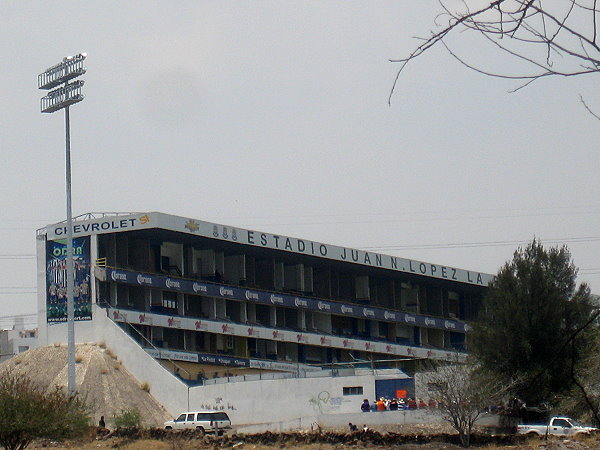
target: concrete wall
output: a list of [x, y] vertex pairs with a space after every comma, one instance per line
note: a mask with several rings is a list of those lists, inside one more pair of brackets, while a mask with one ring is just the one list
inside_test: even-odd
[[[323, 427], [332, 428], [343, 428], [347, 430], [348, 423], [351, 422], [359, 426], [365, 424], [376, 429], [378, 425], [416, 424], [439, 423], [449, 423], [444, 418], [444, 412], [437, 409], [422, 409], [420, 410], [407, 410], [359, 413], [331, 415], [321, 415], [316, 418], [317, 422]], [[477, 426], [489, 426], [494, 427], [499, 425], [500, 421], [500, 416], [489, 414], [482, 414], [476, 422]]]
[[[24, 351], [38, 347], [39, 342], [37, 337], [22, 337], [23, 332], [29, 332], [32, 330], [24, 330], [14, 329], [12, 330], [4, 330], [0, 332], [0, 363]], [[20, 347], [25, 349], [20, 351]]]
[[[174, 417], [186, 410], [217, 409], [227, 412], [235, 424], [252, 424], [299, 420], [299, 418], [309, 417], [311, 421], [318, 415], [353, 413], [359, 411], [363, 398], [373, 399], [375, 395], [375, 378], [372, 374], [348, 377], [298, 378], [278, 380], [267, 380], [240, 382], [226, 382], [190, 388], [146, 353], [138, 344], [108, 317], [103, 309], [94, 306], [94, 310], [95, 342], [104, 342], [118, 357], [128, 371], [141, 382], [147, 381], [150, 385], [150, 392]], [[343, 396], [343, 386], [363, 386], [363, 395]]]
[[[67, 344], [67, 325], [66, 321], [61, 323], [43, 323], [41, 328], [44, 327], [44, 333], [40, 332], [39, 342], [40, 346], [52, 345], [56, 343]], [[94, 323], [91, 321], [77, 321], [75, 324], [75, 344], [97, 342]], [[39, 317], [40, 322], [45, 322], [45, 314]], [[104, 313], [101, 309], [100, 314]], [[93, 309], [93, 314], [95, 313]]]
[[148, 382], [150, 386], [150, 393], [173, 415], [187, 409], [188, 389], [185, 384], [162, 366], [153, 358], [148, 355], [145, 350], [108, 317], [103, 309], [93, 305], [93, 320], [95, 335], [93, 342], [105, 342], [108, 348], [115, 353], [126, 369], [140, 382]]
[[[379, 426], [411, 424], [429, 424], [433, 423], [448, 424], [440, 410], [400, 410], [394, 411], [359, 413], [350, 413], [330, 414], [302, 417], [291, 420], [249, 425], [233, 424], [237, 432], [246, 434], [259, 433], [267, 431], [276, 432], [306, 430], [315, 429], [316, 424], [323, 429], [332, 429], [348, 432], [348, 423], [351, 422], [361, 428], [364, 424], [375, 430], [380, 430]], [[491, 427], [500, 427], [500, 416], [488, 414], [484, 414], [476, 422], [478, 426]]]
[[316, 415], [304, 417], [293, 420], [279, 421], [270, 423], [250, 425], [237, 425], [237, 432], [242, 433], [258, 433], [267, 431], [276, 432], [298, 430], [309, 430], [317, 424], [324, 429], [338, 429], [341, 431], [348, 431], [348, 423], [350, 422], [356, 425], [360, 428], [365, 424], [376, 431], [379, 426], [388, 425], [411, 424], [438, 423], [445, 422], [440, 412], [436, 410], [401, 410], [397, 411], [372, 412], [364, 413], [360, 412]]
[[[363, 398], [375, 399], [375, 374], [365, 374], [353, 376], [299, 378], [237, 382], [229, 382], [225, 379], [215, 384], [190, 388], [146, 353], [143, 348], [106, 315], [106, 310], [93, 305], [93, 321], [76, 323], [76, 342], [104, 342], [111, 351], [115, 353], [126, 369], [140, 382], [149, 382], [150, 392], [174, 417], [182, 412], [192, 410], [213, 409], [226, 411], [235, 425], [265, 424], [262, 429], [308, 429], [313, 422], [328, 426], [333, 419], [326, 421], [323, 417], [358, 414]], [[49, 342], [66, 342], [66, 324], [48, 326], [47, 335]], [[362, 386], [364, 394], [343, 396], [343, 388]], [[402, 412], [390, 412], [390, 420], [399, 419]], [[375, 418], [380, 413], [374, 413], [369, 418]]]
[[438, 410], [399, 410], [395, 411], [369, 412], [365, 413], [357, 412], [346, 414], [319, 416], [317, 421], [322, 427], [333, 428], [344, 428], [346, 431], [348, 423], [351, 422], [359, 426], [363, 424], [375, 427], [379, 425], [413, 424], [434, 423], [438, 423], [443, 421], [442, 416]]
[[[224, 409], [235, 424], [253, 424], [265, 422], [295, 421], [302, 418], [322, 415], [359, 412], [361, 404], [364, 398], [374, 399], [375, 395], [375, 377], [371, 375], [347, 377], [300, 378], [224, 383], [197, 387], [190, 390], [190, 409]], [[363, 395], [343, 396], [343, 386], [363, 386]]]

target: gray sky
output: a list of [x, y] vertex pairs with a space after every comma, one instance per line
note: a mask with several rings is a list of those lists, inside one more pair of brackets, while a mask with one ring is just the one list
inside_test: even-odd
[[[37, 75], [69, 54], [88, 51], [85, 101], [71, 108], [74, 215], [90, 211], [158, 211], [364, 249], [494, 274], [520, 244], [536, 236], [549, 245], [567, 243], [580, 270], [579, 280], [590, 282], [593, 292], [600, 293], [598, 153], [596, 146], [600, 125], [579, 103], [579, 94], [600, 111], [600, 101], [593, 77], [543, 80], [514, 94], [507, 93], [516, 83], [484, 77], [459, 65], [440, 48], [414, 62], [402, 76], [390, 107], [386, 101], [398, 67], [387, 60], [406, 56], [417, 43], [413, 36], [426, 36], [440, 7], [421, 0], [385, 1], [126, 1], [4, 1], [0, 3], [0, 79], [2, 86], [0, 149], [2, 173], [0, 180], [0, 316], [35, 313], [35, 229], [65, 218], [64, 157], [64, 113], [40, 114]], [[451, 44], [475, 61], [510, 71], [513, 64], [474, 42], [453, 39]]]

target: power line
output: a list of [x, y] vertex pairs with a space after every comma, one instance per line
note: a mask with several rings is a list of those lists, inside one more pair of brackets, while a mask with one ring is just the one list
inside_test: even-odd
[[14, 295], [29, 294], [33, 294], [37, 293], [37, 288], [34, 286], [0, 286], [0, 295]]
[[[510, 246], [528, 244], [531, 240], [515, 240], [511, 241], [491, 241], [471, 242], [449, 243], [425, 244], [415, 244], [384, 246], [363, 246], [358, 248], [362, 250], [396, 250], [419, 249], [434, 249], [457, 248], [473, 248], [480, 247], [503, 246]], [[546, 243], [558, 244], [567, 242], [574, 243], [580, 243], [600, 241], [600, 237], [576, 237], [556, 239], [539, 239], [541, 242]]]
[[[297, 221], [292, 222], [266, 223], [255, 223], [253, 227], [272, 226], [301, 226], [324, 225], [347, 225], [370, 224], [388, 224], [404, 222], [458, 221], [465, 220], [471, 220], [508, 219], [532, 217], [561, 216], [588, 215], [599, 215], [600, 211], [568, 212], [541, 212], [532, 214], [527, 212], [520, 213], [498, 214], [491, 213], [486, 215], [477, 214], [469, 215], [463, 212], [457, 211], [454, 215], [446, 216], [434, 216], [440, 212], [430, 211], [432, 212], [417, 212], [407, 213], [399, 217], [387, 219], [376, 218], [369, 220], [365, 219], [361, 220], [343, 220], [321, 221], [305, 222], [301, 223]], [[314, 216], [319, 218], [336, 217], [343, 217], [346, 215], [324, 215], [320, 216]], [[391, 216], [391, 214], [378, 214], [366, 215], [366, 217], [373, 216]], [[474, 213], [482, 213], [482, 210], [472, 211]], [[428, 217], [415, 217], [419, 215], [430, 216]], [[345, 216], [351, 216], [350, 214]]]
[[[472, 213], [498, 213], [502, 214], [511, 213], [529, 213], [532, 211], [544, 211], [551, 214], [555, 209], [561, 212], [554, 212], [561, 215], [570, 214], [585, 214], [589, 213], [596, 214], [600, 211], [600, 205], [570, 205], [568, 206], [530, 207], [522, 208], [500, 209], [470, 208], [472, 209], [452, 209], [420, 210], [412, 210], [408, 212], [365, 213], [358, 213], [354, 212], [350, 213], [332, 214], [310, 214], [287, 216], [288, 219], [311, 218], [320, 218], [329, 217], [333, 218], [340, 217], [344, 217], [395, 216], [413, 216], [416, 214], [445, 214], [449, 213], [462, 215]], [[282, 215], [265, 215], [263, 216], [251, 216], [252, 219], [262, 220], [274, 218], [281, 219]], [[245, 220], [249, 218], [248, 216], [226, 216], [217, 220]], [[530, 214], [534, 216], [538, 214]]]
[[[395, 250], [418, 249], [433, 249], [456, 248], [491, 247], [492, 246], [510, 246], [526, 244], [530, 242], [529, 240], [508, 240], [504, 241], [490, 241], [470, 242], [448, 243], [424, 244], [390, 245], [392, 246], [359, 246], [358, 248], [364, 250]], [[600, 236], [593, 236], [589, 237], [570, 237], [555, 239], [539, 239], [546, 243], [564, 243], [568, 242], [573, 243], [595, 242], [600, 241]], [[0, 254], [0, 259], [33, 259], [37, 256], [30, 254]]]
[[[290, 225], [299, 226], [322, 225], [355, 224], [386, 223], [413, 221], [482, 219], [528, 217], [600, 214], [600, 205], [571, 205], [565, 206], [530, 207], [507, 209], [484, 209], [480, 208], [470, 209], [422, 210], [412, 210], [408, 212], [394, 213], [369, 213], [359, 214], [355, 213], [327, 214], [311, 214], [290, 216], [286, 218], [294, 221], [290, 223], [273, 223], [270, 219], [282, 219], [282, 215], [248, 216], [228, 216], [212, 219], [218, 222], [224, 220], [269, 220], [268, 223], [253, 225], [257, 226]], [[299, 223], [298, 220], [320, 218], [359, 218], [362, 217], [367, 218], [371, 217], [379, 219], [371, 220], [345, 221], [311, 222]], [[27, 222], [40, 224], [40, 221], [26, 220], [16, 220], [12, 223], [23, 223]], [[8, 227], [0, 227], [0, 230], [23, 230], [23, 228]], [[381, 220], [382, 217], [390, 217], [390, 220]], [[420, 218], [416, 215], [433, 216]]]
[[35, 259], [36, 257], [35, 255], [31, 254], [0, 254], [0, 259]]
[[29, 323], [37, 321], [37, 315], [29, 315], [31, 316], [13, 317], [8, 317], [4, 319], [0, 319], [0, 324], [5, 323], [12, 322], [20, 318], [22, 318], [24, 322]]
[[17, 314], [6, 316], [0, 316], [0, 328], [3, 327], [16, 324], [18, 319], [22, 319], [23, 326], [36, 326], [37, 324], [38, 315], [34, 313], [28, 314]]
[[33, 313], [29, 313], [27, 314], [16, 314], [4, 316], [0, 316], [0, 320], [3, 319], [8, 318], [25, 317], [32, 316], [36, 316], [37, 318], [37, 314]]
[[0, 289], [36, 289], [36, 286], [0, 286]]
[[0, 296], [3, 295], [30, 295], [35, 294], [38, 292], [36, 291], [25, 291], [21, 292], [0, 292]]

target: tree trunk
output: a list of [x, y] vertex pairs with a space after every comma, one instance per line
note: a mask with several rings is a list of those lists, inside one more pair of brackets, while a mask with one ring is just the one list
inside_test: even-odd
[[470, 445], [470, 433], [462, 431], [460, 432], [459, 433], [459, 437], [461, 445], [461, 446], [465, 447], [469, 447]]

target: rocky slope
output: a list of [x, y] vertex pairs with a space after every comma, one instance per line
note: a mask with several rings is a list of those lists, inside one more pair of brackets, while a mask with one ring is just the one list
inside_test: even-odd
[[[171, 417], [166, 411], [144, 388], [121, 364], [113, 353], [100, 344], [80, 344], [76, 350], [76, 377], [77, 391], [86, 398], [91, 407], [91, 415], [96, 425], [103, 414], [108, 426], [111, 426], [112, 417], [125, 409], [136, 407], [140, 411], [144, 426], [160, 426]], [[67, 387], [67, 346], [54, 345], [30, 350], [14, 357], [0, 365], [0, 370], [9, 369], [25, 374], [35, 382], [52, 389], [54, 386]]]

